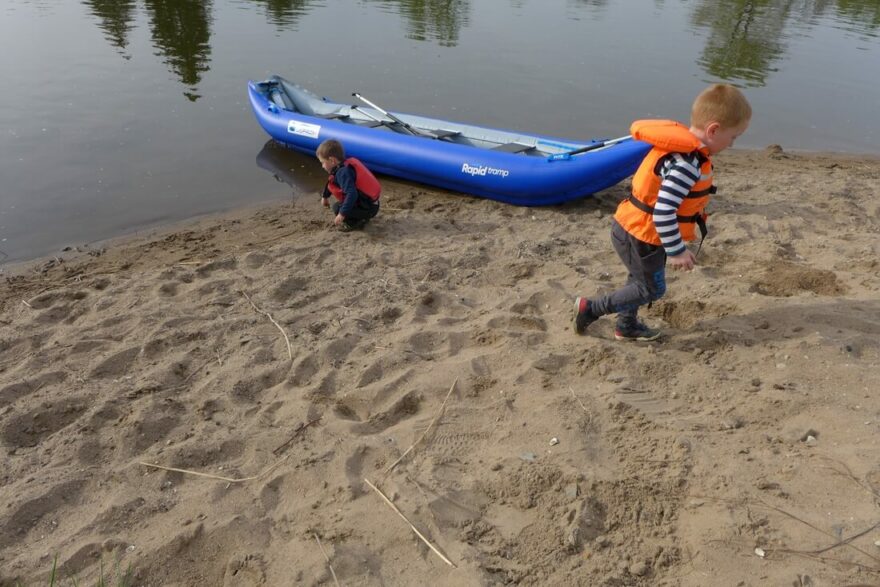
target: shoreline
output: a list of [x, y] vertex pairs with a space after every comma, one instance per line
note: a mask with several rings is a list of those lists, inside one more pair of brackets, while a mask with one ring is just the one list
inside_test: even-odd
[[[260, 210], [280, 208], [288, 204], [290, 200], [297, 201], [308, 198], [307, 194], [296, 193], [285, 198], [232, 208], [227, 210], [202, 214], [159, 225], [149, 226], [107, 238], [71, 244], [54, 253], [49, 253], [26, 259], [0, 263], [0, 276], [13, 276], [32, 269], [37, 265], [57, 258], [67, 261], [72, 261], [115, 246], [125, 246], [136, 242], [146, 242], [153, 238], [159, 238], [172, 232], [193, 229], [208, 224], [244, 218]], [[721, 157], [748, 155], [758, 156], [778, 153], [785, 157], [793, 157], [811, 160], [828, 160], [844, 162], [849, 164], [860, 163], [870, 164], [880, 162], [880, 154], [867, 154], [840, 152], [828, 152], [784, 150], [778, 145], [770, 145], [762, 149], [731, 149]], [[483, 199], [479, 197], [454, 192], [412, 182], [408, 182], [387, 176], [382, 176], [383, 182], [396, 184], [399, 189], [410, 189], [447, 194], [458, 195], [464, 198]], [[624, 181], [606, 191], [619, 190], [621, 186], [627, 185], [628, 179]], [[299, 190], [300, 186], [290, 186], [293, 190]], [[597, 196], [582, 198], [588, 200]], [[497, 203], [503, 206], [507, 204]]]
[[[615, 342], [612, 317], [601, 318], [583, 338], [571, 331], [573, 297], [615, 287], [627, 278], [609, 243], [610, 218], [626, 190], [625, 182], [588, 199], [546, 208], [522, 208], [388, 180], [380, 215], [363, 232], [339, 233], [317, 200], [304, 197], [111, 240], [96, 257], [87, 252], [25, 261], [0, 281], [0, 501], [0, 586], [47, 581], [55, 555], [63, 576], [96, 580], [101, 563], [131, 568], [138, 585], [218, 585], [333, 584], [417, 584], [430, 575], [434, 585], [525, 584], [702, 586], [720, 577], [723, 584], [871, 584], [880, 580], [875, 529], [880, 399], [873, 391], [880, 374], [880, 159], [765, 151], [727, 151], [716, 159], [719, 193], [710, 206], [710, 231], [695, 272], [669, 274], [669, 292], [641, 316], [666, 332], [659, 344]], [[404, 517], [456, 567], [446, 564], [364, 481], [379, 487]]]

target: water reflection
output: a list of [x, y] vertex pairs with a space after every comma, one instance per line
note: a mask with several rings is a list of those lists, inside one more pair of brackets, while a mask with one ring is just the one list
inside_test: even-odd
[[[143, 0], [149, 18], [153, 44], [172, 71], [189, 89], [183, 93], [189, 100], [194, 101], [200, 97], [197, 88], [203, 73], [209, 70], [210, 44], [211, 1], [189, 0]], [[124, 50], [128, 47], [130, 31], [134, 28], [137, 2], [133, 0], [82, 0], [84, 4], [99, 21], [98, 25], [104, 32], [105, 37], [112, 46], [121, 50], [124, 58], [131, 59]], [[282, 1], [286, 6], [292, 2]]]
[[313, 0], [252, 0], [254, 4], [262, 5], [266, 13], [269, 22], [273, 24], [280, 30], [295, 28], [300, 18], [304, 16], [312, 9], [317, 6], [324, 6]]
[[743, 82], [749, 86], [764, 86], [769, 73], [775, 71], [773, 63], [780, 59], [786, 46], [781, 41], [786, 20], [792, 4], [791, 0], [703, 0], [696, 7], [692, 17], [695, 26], [709, 29], [706, 46], [698, 62], [709, 74], [722, 80], [734, 82]]
[[[84, 0], [84, 3], [99, 20], [99, 27], [104, 31], [105, 37], [112, 46], [123, 51], [128, 45], [128, 34], [134, 28], [133, 23], [135, 15], [136, 2], [132, 0]], [[123, 55], [127, 60], [131, 57], [122, 51]]]
[[817, 4], [823, 5], [823, 10], [830, 10], [833, 5], [835, 12], [835, 19], [840, 27], [845, 30], [871, 38], [877, 38], [880, 27], [880, 3], [875, 0], [838, 0], [838, 2], [817, 0]]
[[880, 4], [875, 0], [807, 0], [800, 2], [789, 0], [701, 0], [694, 9], [691, 22], [695, 27], [708, 29], [707, 43], [697, 63], [708, 73], [718, 79], [750, 86], [765, 86], [768, 75], [776, 71], [775, 64], [784, 57], [790, 35], [785, 31], [789, 25], [807, 30], [818, 25], [821, 19], [831, 18], [838, 28], [867, 37], [876, 38], [880, 20]]
[[457, 45], [461, 29], [468, 24], [470, 9], [470, 0], [372, 0], [406, 19], [407, 38], [422, 41], [435, 41], [442, 46], [452, 47]]
[[165, 58], [165, 62], [184, 84], [191, 88], [183, 94], [191, 101], [197, 100], [200, 96], [197, 92], [197, 87], [203, 73], [209, 70], [210, 43], [211, 0], [143, 0], [149, 15], [154, 46]]
[[321, 169], [317, 159], [285, 147], [270, 139], [265, 144], [256, 157], [256, 165], [273, 175], [276, 181], [285, 183], [293, 189], [294, 195], [313, 193], [317, 194], [326, 180], [326, 176], [318, 173]]
[[[864, 38], [877, 38], [880, 27], [880, 2], [874, 0], [697, 0], [690, 17], [692, 28], [706, 31], [706, 44], [697, 60], [698, 65], [714, 79], [755, 87], [764, 86], [785, 55], [792, 36], [786, 29], [791, 26], [808, 31], [824, 19], [830, 19], [835, 26]], [[199, 99], [198, 86], [204, 73], [209, 69], [211, 50], [210, 44], [213, 0], [142, 0], [149, 18], [153, 44], [171, 70], [189, 89], [183, 93], [192, 101]], [[472, 0], [364, 0], [404, 19], [407, 38], [452, 47], [458, 44], [461, 30], [468, 25]], [[137, 0], [82, 0], [97, 18], [107, 41], [125, 55], [136, 14]], [[260, 7], [266, 14], [268, 20], [280, 30], [295, 30], [300, 19], [314, 9], [326, 7], [325, 0], [250, 0], [243, 5]], [[586, 12], [592, 20], [602, 19], [609, 5], [608, 0], [569, 0], [569, 9]], [[655, 0], [655, 9], [664, 10], [663, 0]], [[521, 0], [509, 0], [513, 8]]]

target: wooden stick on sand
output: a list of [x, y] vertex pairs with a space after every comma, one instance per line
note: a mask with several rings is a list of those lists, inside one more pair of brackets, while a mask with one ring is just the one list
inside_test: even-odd
[[244, 478], [231, 478], [195, 471], [158, 465], [140, 461], [139, 464], [149, 467], [173, 472], [177, 472], [218, 480], [225, 481], [229, 483], [238, 483], [260, 479], [276, 468], [282, 463], [289, 458], [290, 453], [269, 466], [257, 475]]
[[378, 493], [385, 503], [403, 519], [423, 542], [445, 562], [454, 568], [458, 567], [453, 563], [445, 556], [429, 541], [422, 535], [419, 531], [406, 517], [378, 488], [371, 483], [368, 479], [364, 478], [364, 482], [376, 492]]
[[386, 475], [394, 469], [419, 442], [427, 435], [433, 425], [442, 413], [445, 406], [449, 398], [457, 383], [457, 378], [456, 378], [449, 390], [437, 413], [434, 418], [429, 424], [424, 433], [393, 463], [384, 470], [383, 475]]
[[248, 300], [256, 311], [268, 317], [271, 322], [280, 330], [286, 342], [288, 354], [291, 361], [293, 360], [291, 345], [288, 337], [286, 333], [283, 328], [279, 325], [269, 313], [257, 307], [251, 299], [246, 293], [242, 291], [242, 295]]
[[323, 555], [326, 560], [331, 573], [333, 577], [335, 583], [337, 587], [340, 585], [336, 575], [329, 558], [321, 543], [321, 542], [317, 534], [313, 532], [313, 535], [316, 540], [321, 551]]

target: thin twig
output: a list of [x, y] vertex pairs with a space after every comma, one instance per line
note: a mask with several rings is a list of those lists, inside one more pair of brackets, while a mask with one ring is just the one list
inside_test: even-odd
[[821, 549], [806, 552], [806, 554], [811, 554], [818, 555], [836, 548], [843, 545], [846, 545], [855, 540], [873, 531], [880, 526], [880, 521], [872, 526], [845, 539], [840, 540], [837, 542]]
[[319, 538], [316, 533], [313, 532], [313, 535], [316, 540], [321, 551], [323, 555], [327, 562], [329, 568], [334, 580], [334, 583], [339, 587], [339, 582], [336, 575], [329, 558], [323, 547]]
[[880, 498], [880, 493], [876, 490], [868, 483], [864, 482], [857, 477], [846, 464], [836, 459], [832, 459], [831, 457], [822, 457], [825, 459], [843, 468], [843, 472], [830, 465], [826, 465], [825, 468], [829, 469], [835, 473], [849, 479], [850, 480], [855, 483], [862, 489], [877, 498]]
[[318, 417], [300, 426], [296, 429], [291, 437], [284, 443], [273, 450], [273, 454], [278, 454], [281, 450], [285, 448], [302, 433], [305, 429], [321, 420], [322, 416], [318, 416]]
[[290, 360], [293, 360], [291, 345], [288, 336], [280, 324], [278, 324], [270, 314], [256, 306], [249, 296], [245, 292], [241, 291], [242, 295], [249, 301], [256, 311], [268, 317], [271, 322], [280, 330], [285, 339]]
[[[837, 538], [836, 535], [813, 524], [789, 512], [758, 499], [733, 500], [724, 498], [720, 498], [712, 496], [695, 494], [691, 496], [720, 502], [733, 504], [738, 502], [744, 505], [750, 505], [766, 508], [801, 523], [818, 532], [832, 538]], [[838, 546], [845, 546], [858, 552], [876, 562], [880, 562], [879, 558], [852, 544], [847, 540], [843, 540], [838, 544], [832, 545], [832, 549]], [[794, 554], [801, 554], [807, 556], [818, 556], [805, 551], [795, 551]], [[793, 552], [783, 549], [771, 549], [780, 552]], [[873, 567], [867, 567], [873, 570], [878, 570]]]
[[189, 470], [164, 466], [141, 461], [139, 464], [149, 467], [168, 471], [177, 472], [218, 480], [225, 481], [229, 483], [238, 483], [260, 479], [276, 468], [282, 463], [289, 458], [290, 454], [285, 456], [273, 464], [269, 466], [257, 475], [244, 478], [231, 478]]
[[577, 396], [571, 386], [568, 387], [572, 396], [582, 408], [588, 415], [589, 417], [588, 421], [588, 425], [592, 424], [593, 414], [583, 403]]
[[[819, 532], [831, 537], [835, 537], [835, 535], [816, 526], [782, 509], [767, 503], [762, 500], [754, 500], [759, 504], [797, 521]], [[880, 558], [876, 557], [856, 546], [844, 541], [842, 544], [866, 556], [876, 562], [880, 562]]]
[[419, 442], [427, 435], [433, 425], [441, 415], [446, 404], [459, 379], [456, 378], [449, 390], [437, 413], [434, 418], [429, 424], [424, 433], [393, 463], [382, 473], [386, 475], [394, 469]]
[[364, 478], [364, 482], [376, 492], [377, 492], [386, 504], [391, 508], [405, 521], [421, 540], [445, 562], [454, 568], [458, 567], [453, 563], [445, 556], [429, 541], [418, 530], [406, 517], [376, 486], [371, 483], [368, 479]]

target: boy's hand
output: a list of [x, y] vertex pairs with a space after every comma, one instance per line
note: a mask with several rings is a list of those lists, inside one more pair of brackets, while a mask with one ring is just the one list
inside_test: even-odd
[[322, 196], [321, 202], [323, 207], [329, 207], [329, 198], [325, 196]]
[[668, 263], [675, 269], [692, 270], [696, 264], [696, 259], [692, 252], [688, 249], [686, 249], [678, 255], [668, 257]]
[[338, 226], [345, 220], [345, 217], [341, 214], [337, 214], [334, 219], [334, 223], [337, 227]]

